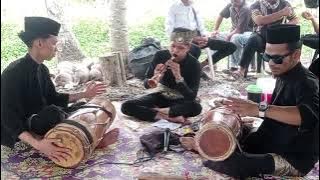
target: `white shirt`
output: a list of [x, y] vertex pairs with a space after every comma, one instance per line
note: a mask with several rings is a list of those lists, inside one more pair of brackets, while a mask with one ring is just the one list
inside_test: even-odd
[[201, 35], [205, 35], [206, 31], [204, 27], [203, 22], [200, 16], [199, 17], [199, 12], [195, 9], [196, 15], [197, 13], [197, 18], [199, 27], [197, 27], [197, 23], [193, 11], [193, 7], [192, 5], [186, 6], [179, 0], [180, 1], [175, 3], [170, 7], [166, 21], [166, 32], [169, 36], [173, 32], [174, 28], [184, 28], [192, 30], [196, 30], [196, 29], [200, 31]]

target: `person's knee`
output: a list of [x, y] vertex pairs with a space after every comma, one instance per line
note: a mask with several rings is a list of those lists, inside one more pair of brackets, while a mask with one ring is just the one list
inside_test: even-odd
[[43, 135], [55, 126], [66, 118], [66, 113], [59, 107], [54, 105], [50, 105], [45, 107], [37, 114], [35, 114], [30, 117], [27, 122], [28, 123], [27, 126], [29, 130], [39, 135]]
[[262, 47], [265, 43], [265, 40], [258, 34], [252, 34], [248, 40], [248, 42], [247, 43], [249, 47], [254, 48], [258, 48]]
[[244, 164], [246, 163], [243, 155], [236, 152], [234, 152], [230, 157], [223, 161], [213, 162], [215, 161], [207, 161], [203, 163], [204, 165], [205, 166], [215, 171], [231, 176], [237, 178], [246, 176], [246, 169]]
[[229, 49], [231, 53], [231, 54], [236, 51], [237, 47], [234, 43], [230, 43]]
[[197, 102], [193, 102], [191, 103], [191, 107], [193, 111], [193, 112], [192, 116], [196, 116], [200, 114], [202, 110], [202, 106], [198, 103]]
[[198, 47], [194, 45], [192, 45], [190, 51], [189, 52], [194, 58], [198, 59], [200, 57], [201, 53], [201, 49]]
[[241, 166], [243, 166], [243, 164], [239, 164], [236, 162], [235, 162], [231, 164], [224, 161], [217, 162], [213, 161], [206, 161], [202, 164], [206, 167], [214, 171], [236, 178], [242, 177], [242, 170]]
[[130, 101], [128, 101], [124, 102], [121, 106], [121, 112], [126, 115], [131, 115], [132, 113], [132, 108], [134, 108], [136, 106], [134, 102]]
[[231, 42], [238, 46], [242, 45], [241, 44], [240, 41], [241, 43], [240, 38], [241, 40], [241, 35], [239, 34], [235, 34], [231, 37], [230, 42]]

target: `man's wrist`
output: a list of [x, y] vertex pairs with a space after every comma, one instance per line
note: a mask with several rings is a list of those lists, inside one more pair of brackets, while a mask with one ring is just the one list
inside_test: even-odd
[[78, 99], [86, 98], [87, 94], [86, 96], [86, 91], [82, 91], [83, 92], [80, 92], [78, 97], [80, 98]]
[[18, 137], [20, 140], [29, 144], [36, 149], [38, 149], [40, 140], [33, 136], [30, 132], [26, 131], [25, 131], [21, 133]]
[[178, 83], [184, 82], [184, 78], [181, 76], [179, 78], [178, 76], [175, 80], [177, 84]]
[[264, 118], [267, 110], [269, 109], [269, 106], [267, 102], [260, 102], [258, 105], [259, 113], [258, 111], [258, 116]]
[[38, 150], [39, 148], [40, 140], [37, 139], [36, 138], [32, 144], [29, 144], [36, 149]]

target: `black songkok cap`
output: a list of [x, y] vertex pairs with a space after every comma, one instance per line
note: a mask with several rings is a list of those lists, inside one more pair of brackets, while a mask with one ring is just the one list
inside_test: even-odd
[[44, 17], [25, 17], [24, 20], [24, 31], [21, 31], [18, 35], [21, 40], [26, 44], [37, 38], [46, 36], [47, 35], [52, 35], [57, 36], [59, 32], [61, 25], [61, 24], [51, 19]]
[[267, 33], [266, 42], [270, 44], [277, 44], [294, 43], [300, 41], [300, 26], [296, 25], [284, 24], [279, 24], [277, 25], [273, 25], [269, 27], [268, 26]]

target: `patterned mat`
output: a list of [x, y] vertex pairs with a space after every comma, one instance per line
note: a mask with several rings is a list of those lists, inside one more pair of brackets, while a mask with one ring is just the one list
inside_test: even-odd
[[[141, 149], [143, 149], [139, 140], [140, 135], [153, 130], [148, 123], [139, 123], [131, 120], [119, 113], [112, 127], [120, 127], [120, 133], [119, 140], [116, 144], [104, 149], [95, 151], [87, 162], [74, 169], [66, 169], [58, 167], [48, 159], [27, 145], [22, 143], [17, 143], [16, 147], [12, 150], [8, 148], [1, 146], [1, 179], [7, 180], [14, 179], [35, 179], [33, 178], [50, 179], [96, 179], [127, 180], [136, 179], [142, 173], [150, 172], [155, 173], [160, 173], [166, 175], [172, 175], [185, 176], [186, 174], [193, 179], [211, 179], [215, 180], [226, 179], [233, 179], [229, 177], [213, 171], [207, 168], [203, 167], [201, 158], [196, 154], [190, 152], [186, 152], [181, 154], [173, 153], [169, 153], [163, 157], [158, 157], [153, 160], [134, 165], [111, 164], [114, 163], [132, 163], [144, 154]], [[319, 164], [307, 177], [311, 180], [319, 178]], [[278, 178], [270, 176], [266, 176], [267, 179], [292, 179], [290, 178]], [[117, 110], [121, 104], [116, 103]]]

